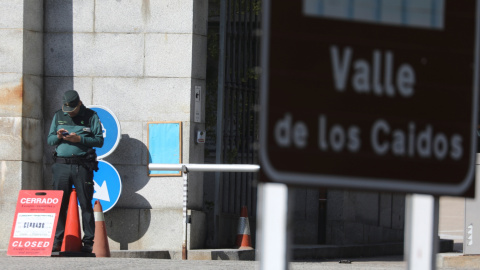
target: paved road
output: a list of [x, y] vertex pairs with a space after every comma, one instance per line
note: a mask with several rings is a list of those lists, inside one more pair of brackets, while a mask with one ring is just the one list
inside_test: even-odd
[[[186, 269], [191, 270], [196, 269], [213, 270], [222, 269], [241, 270], [260, 269], [258, 262], [252, 261], [193, 261], [185, 261], [165, 259], [120, 258], [100, 258], [46, 257], [7, 257], [5, 252], [0, 252], [0, 269], [49, 269], [53, 270], [76, 269], [102, 270], [111, 269]], [[351, 263], [341, 263], [337, 260], [326, 260], [311, 262], [291, 262], [289, 269], [294, 270], [333, 269], [350, 269], [348, 270], [371, 269], [406, 269], [406, 262], [404, 262], [402, 256], [384, 256], [386, 257], [364, 258], [359, 259], [357, 258], [351, 259]], [[436, 269], [479, 269], [477, 263], [475, 267], [466, 268], [454, 267], [439, 267]]]
[[[49, 269], [53, 270], [76, 269], [87, 269], [91, 270], [98, 269], [177, 269], [224, 269], [239, 270], [260, 269], [258, 262], [252, 261], [187, 261], [152, 259], [126, 258], [84, 258], [50, 257], [10, 257], [4, 256], [0, 258], [0, 269]], [[290, 269], [297, 270], [331, 269], [405, 269], [406, 264], [402, 260], [401, 256], [391, 257], [374, 258], [361, 260], [353, 259], [351, 264], [342, 264], [335, 260], [331, 261], [309, 262], [294, 262], [290, 264]], [[450, 268], [441, 268], [445, 270]]]
[[[241, 270], [260, 269], [258, 262], [252, 261], [186, 261], [155, 259], [125, 258], [82, 258], [38, 257], [0, 257], [0, 269], [49, 269], [53, 270], [76, 269], [102, 270], [111, 269], [186, 269], [190, 270], [194, 269], [211, 270], [223, 269], [236, 270]], [[342, 264], [335, 260], [329, 261], [307, 262], [291, 262], [289, 269], [294, 270], [333, 269], [346, 269], [353, 270], [366, 269], [370, 270], [381, 269], [406, 269], [406, 263], [402, 261], [402, 256], [397, 256], [393, 257], [383, 257], [364, 259], [352, 259], [351, 264]], [[457, 268], [439, 267], [436, 269], [479, 269], [477, 268]]]

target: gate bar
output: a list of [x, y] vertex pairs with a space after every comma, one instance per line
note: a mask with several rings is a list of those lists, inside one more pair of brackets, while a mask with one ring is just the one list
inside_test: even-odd
[[154, 170], [177, 171], [183, 171], [184, 166], [190, 171], [194, 171], [205, 172], [209, 171], [222, 172], [258, 172], [260, 169], [260, 165], [252, 164], [161, 164], [151, 163], [147, 166], [149, 170]]
[[258, 172], [260, 169], [260, 165], [248, 164], [162, 164], [150, 163], [148, 166], [149, 170], [179, 171], [183, 171], [183, 182], [184, 180], [183, 189], [183, 232], [182, 255], [182, 260], [187, 260], [188, 258], [187, 252], [188, 248], [187, 243], [187, 224], [189, 223], [189, 219], [187, 211], [188, 193], [188, 173], [192, 171], [207, 172], [205, 171], [228, 172]]

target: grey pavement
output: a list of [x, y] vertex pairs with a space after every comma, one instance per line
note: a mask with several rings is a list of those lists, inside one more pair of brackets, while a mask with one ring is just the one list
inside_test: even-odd
[[[179, 260], [159, 259], [125, 258], [95, 258], [61, 257], [18, 257], [0, 256], [0, 267], [3, 269], [53, 269], [113, 269], [237, 269], [241, 270], [254, 269], [260, 269], [258, 261], [233, 261], [211, 260], [191, 260], [183, 261]], [[405, 269], [406, 264], [402, 260], [402, 256], [395, 256], [391, 257], [362, 259], [353, 259], [350, 264], [339, 263], [339, 260], [334, 260], [310, 262], [294, 262], [290, 263], [290, 269], [300, 269], [304, 270], [315, 269]], [[441, 268], [444, 269], [454, 269], [452, 268]]]
[[[0, 269], [53, 269], [123, 269], [237, 269], [241, 270], [256, 269], [260, 269], [259, 262], [255, 261], [237, 261], [215, 260], [187, 260], [187, 261], [167, 259], [125, 258], [104, 258], [70, 257], [16, 257], [6, 256], [6, 250], [0, 250]], [[407, 264], [403, 260], [403, 256], [383, 256], [385, 257], [362, 258], [355, 258], [347, 259], [351, 263], [341, 263], [338, 259], [301, 262], [291, 262], [288, 269], [299, 270], [322, 269], [348, 269], [352, 270], [363, 269], [406, 269]], [[469, 264], [454, 262], [454, 265], [439, 265], [436, 269], [479, 269], [480, 263], [480, 257], [467, 256], [475, 262]], [[439, 260], [443, 257], [461, 259], [465, 257], [458, 254], [439, 254]]]

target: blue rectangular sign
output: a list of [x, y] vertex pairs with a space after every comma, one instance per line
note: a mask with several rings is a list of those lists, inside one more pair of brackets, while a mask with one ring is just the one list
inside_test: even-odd
[[[150, 122], [148, 125], [148, 143], [149, 163], [168, 164], [179, 164], [182, 162], [181, 135], [181, 122]], [[149, 170], [149, 176], [181, 176], [181, 171], [153, 171]]]

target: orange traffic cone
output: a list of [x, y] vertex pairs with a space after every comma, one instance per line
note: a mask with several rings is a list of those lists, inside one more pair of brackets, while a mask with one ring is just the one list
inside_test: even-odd
[[79, 214], [77, 200], [77, 194], [75, 189], [72, 190], [70, 197], [65, 228], [64, 238], [61, 249], [62, 252], [81, 252], [82, 247], [81, 232], [79, 218]]
[[239, 221], [237, 237], [236, 243], [236, 247], [240, 249], [253, 249], [251, 243], [250, 233], [250, 229], [248, 217], [247, 208], [246, 206], [243, 206], [241, 210], [241, 215]]
[[96, 257], [109, 257], [111, 256], [109, 248], [108, 240], [107, 236], [104, 216], [103, 211], [101, 204], [99, 200], [94, 202], [94, 206], [95, 228], [95, 233], [93, 249], [92, 253], [95, 253]]

